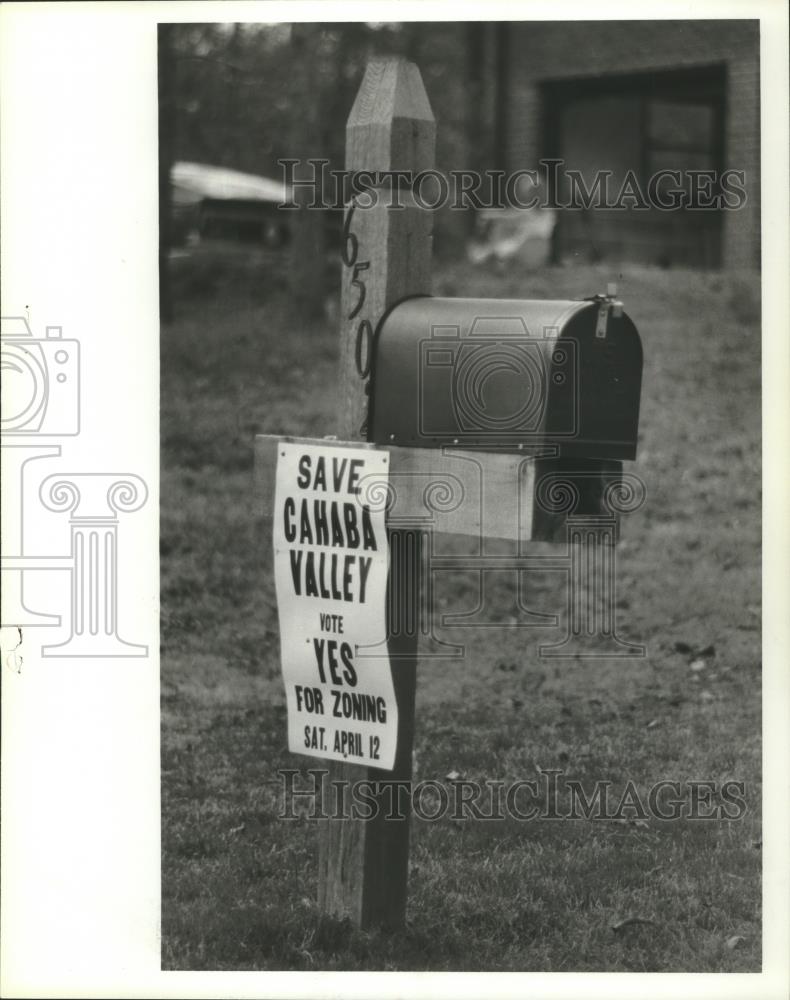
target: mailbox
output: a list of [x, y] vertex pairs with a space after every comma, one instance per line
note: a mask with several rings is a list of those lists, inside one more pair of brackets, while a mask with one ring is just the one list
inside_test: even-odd
[[599, 295], [587, 300], [512, 300], [418, 297], [403, 301], [385, 316], [374, 339], [371, 371], [370, 440], [378, 444], [433, 448], [445, 446], [554, 455], [559, 459], [602, 459], [617, 462], [636, 457], [643, 349], [635, 326], [613, 295]]

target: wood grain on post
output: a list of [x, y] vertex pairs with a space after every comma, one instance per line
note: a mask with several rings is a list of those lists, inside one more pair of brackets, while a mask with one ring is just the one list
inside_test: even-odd
[[[410, 295], [431, 293], [432, 237], [432, 213], [416, 204], [411, 193], [392, 182], [375, 188], [376, 203], [367, 207], [364, 194], [351, 206], [350, 239], [344, 240], [341, 300], [341, 348], [340, 365], [341, 393], [338, 436], [343, 440], [365, 439], [361, 430], [367, 411], [366, 382], [358, 375], [357, 342], [360, 325], [367, 320], [373, 332], [388, 307]], [[368, 66], [346, 126], [346, 170], [360, 172], [407, 171], [411, 176], [434, 167], [435, 147], [435, 123], [417, 66], [402, 59], [374, 60]], [[358, 241], [355, 264], [347, 265], [354, 240]], [[361, 289], [355, 281], [364, 283], [365, 298], [358, 312]]]
[[[408, 868], [410, 795], [402, 796], [403, 818], [387, 818], [391, 802], [399, 803], [396, 783], [410, 782], [414, 724], [418, 623], [411, 634], [393, 633], [392, 621], [403, 610], [395, 607], [398, 596], [419, 607], [420, 537], [417, 531], [390, 532], [391, 560], [388, 601], [388, 645], [399, 717], [396, 761], [392, 772], [332, 762], [324, 784], [324, 811], [329, 817], [336, 815], [338, 788], [359, 780], [372, 781], [379, 808], [376, 816], [368, 820], [351, 818], [322, 820], [319, 857], [319, 903], [324, 912], [349, 919], [357, 926], [398, 928], [404, 924]], [[376, 200], [362, 194], [347, 207], [342, 254], [339, 438], [348, 441], [366, 439], [368, 368], [373, 334], [386, 310], [409, 295], [430, 294], [432, 251], [432, 215], [416, 204], [407, 185], [387, 182], [375, 189]], [[371, 61], [348, 119], [346, 137], [346, 169], [352, 171], [404, 171], [413, 176], [434, 167], [435, 123], [417, 66], [401, 58]]]

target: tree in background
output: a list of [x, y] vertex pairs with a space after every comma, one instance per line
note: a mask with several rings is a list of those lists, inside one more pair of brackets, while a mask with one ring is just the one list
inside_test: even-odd
[[158, 130], [159, 156], [158, 162], [159, 228], [158, 252], [159, 296], [160, 319], [162, 323], [170, 323], [173, 317], [171, 292], [169, 276], [169, 255], [171, 244], [171, 200], [170, 173], [173, 161], [173, 147], [175, 122], [173, 64], [172, 25], [160, 24], [158, 28], [158, 76], [159, 98]]
[[[290, 43], [293, 66], [298, 69], [293, 75], [291, 95], [291, 114], [289, 126], [289, 155], [297, 161], [294, 178], [296, 182], [310, 179], [313, 173], [307, 161], [325, 152], [325, 138], [322, 133], [323, 109], [325, 94], [326, 74], [321, 64], [322, 42], [320, 27], [308, 24], [293, 24]], [[314, 194], [298, 186], [294, 197], [300, 208], [292, 213], [291, 227], [291, 250], [288, 274], [293, 306], [298, 317], [307, 320], [318, 318], [322, 313], [328, 288], [325, 270], [324, 212], [307, 207], [321, 198], [320, 186]]]
[[[369, 58], [378, 55], [401, 54], [418, 62], [435, 115], [441, 126], [438, 133], [437, 166], [439, 170], [492, 166], [489, 85], [493, 49], [489, 28], [483, 23], [472, 25], [454, 22], [371, 23], [351, 22], [300, 25], [278, 24], [172, 24], [165, 36], [172, 55], [172, 99], [163, 90], [162, 99], [170, 102], [170, 113], [160, 120], [160, 147], [169, 147], [169, 161], [186, 160], [236, 169], [277, 179], [284, 177], [278, 159], [328, 159], [330, 169], [343, 169], [346, 120]], [[293, 228], [294, 257], [290, 271], [294, 297], [311, 314], [319, 309], [323, 300], [328, 269], [318, 258], [339, 254], [339, 225], [328, 231], [333, 234], [328, 243], [317, 212], [291, 212], [288, 221]], [[440, 210], [434, 226], [438, 256], [456, 253], [465, 245], [468, 221], [464, 213]], [[484, 58], [482, 36], [487, 38]]]

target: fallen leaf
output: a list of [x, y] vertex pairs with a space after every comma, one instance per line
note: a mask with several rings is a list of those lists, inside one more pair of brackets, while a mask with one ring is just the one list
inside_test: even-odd
[[451, 770], [445, 777], [445, 780], [450, 781], [458, 781], [462, 779], [462, 774], [455, 770]]
[[706, 660], [701, 658], [697, 658], [690, 663], [690, 669], [695, 672], [703, 670], [707, 665]]
[[726, 948], [731, 951], [735, 949], [741, 942], [745, 941], [745, 938], [739, 935], [734, 935], [727, 939], [726, 944]]
[[652, 729], [660, 725], [660, 719], [651, 719], [647, 724], [646, 729]]
[[539, 689], [546, 681], [546, 675], [542, 673], [530, 684], [530, 693], [536, 693]]

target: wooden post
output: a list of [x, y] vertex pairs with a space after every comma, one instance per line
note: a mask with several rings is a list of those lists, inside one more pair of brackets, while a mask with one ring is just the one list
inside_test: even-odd
[[[349, 918], [357, 927], [401, 927], [405, 919], [409, 842], [409, 796], [403, 796], [404, 819], [386, 819], [391, 801], [398, 803], [396, 782], [410, 782], [419, 623], [414, 615], [403, 615], [403, 602], [418, 609], [421, 550], [419, 531], [401, 530], [390, 532], [391, 559], [388, 602], [388, 644], [399, 717], [397, 753], [393, 773], [350, 764], [330, 763], [323, 787], [325, 815], [336, 814], [339, 788], [362, 779], [374, 782], [379, 814], [370, 820], [330, 818], [322, 821], [319, 856], [319, 905], [328, 914]], [[346, 441], [367, 439], [368, 376], [373, 334], [386, 309], [407, 296], [430, 293], [432, 246], [432, 216], [414, 202], [407, 178], [405, 183], [387, 182], [375, 189], [376, 205], [364, 194], [347, 205], [342, 248], [343, 270], [341, 303], [340, 402], [339, 437]], [[400, 58], [370, 62], [346, 126], [346, 169], [352, 171], [407, 171], [411, 176], [434, 167], [435, 123], [417, 66]], [[412, 620], [413, 630], [393, 629], [393, 621]]]

